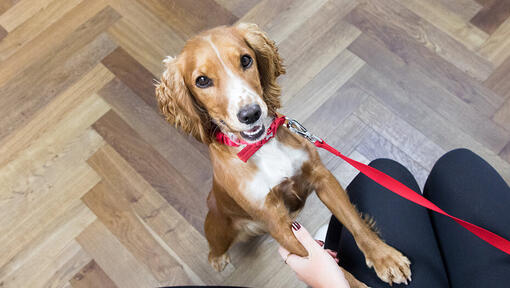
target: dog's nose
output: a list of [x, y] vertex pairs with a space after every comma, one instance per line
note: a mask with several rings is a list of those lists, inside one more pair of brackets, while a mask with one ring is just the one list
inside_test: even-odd
[[250, 104], [252, 105], [247, 105], [241, 108], [237, 115], [238, 119], [241, 123], [247, 124], [251, 124], [255, 122], [260, 118], [261, 114], [261, 109], [259, 105], [257, 104]]

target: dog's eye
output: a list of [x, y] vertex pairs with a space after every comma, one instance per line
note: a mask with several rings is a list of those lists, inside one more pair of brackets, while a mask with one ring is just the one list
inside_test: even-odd
[[196, 78], [196, 86], [200, 88], [206, 88], [211, 86], [212, 84], [212, 79], [209, 78], [205, 76], [200, 76]]
[[253, 59], [248, 55], [243, 55], [241, 58], [241, 67], [242, 65], [243, 69], [247, 69], [250, 68], [253, 62]]

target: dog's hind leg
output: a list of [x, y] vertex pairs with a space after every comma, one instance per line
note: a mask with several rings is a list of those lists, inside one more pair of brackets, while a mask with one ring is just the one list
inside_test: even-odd
[[368, 288], [368, 286], [357, 279], [349, 272], [344, 269], [341, 267], [340, 267], [348, 283], [350, 288]]
[[239, 233], [233, 226], [232, 220], [222, 214], [217, 212], [209, 211], [206, 217], [204, 226], [205, 230], [205, 235], [208, 242], [210, 250], [208, 258], [210, 264], [216, 271], [221, 272], [226, 266], [230, 262], [230, 258], [227, 252], [230, 247]]

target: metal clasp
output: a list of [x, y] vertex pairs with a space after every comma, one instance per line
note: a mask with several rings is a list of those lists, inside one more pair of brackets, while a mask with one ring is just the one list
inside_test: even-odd
[[289, 130], [305, 138], [314, 144], [317, 140], [318, 141], [322, 143], [323, 141], [322, 139], [309, 132], [304, 126], [297, 121], [293, 119], [286, 117], [287, 121], [288, 121], [286, 125]]

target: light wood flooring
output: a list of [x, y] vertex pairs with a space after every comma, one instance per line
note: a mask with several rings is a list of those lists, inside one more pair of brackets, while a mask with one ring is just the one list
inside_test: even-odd
[[[178, 54], [186, 39], [204, 29], [243, 21], [258, 23], [278, 44], [289, 73], [280, 79], [283, 90], [284, 113], [299, 120], [345, 154], [366, 162], [379, 157], [393, 158], [407, 165], [422, 186], [435, 161], [448, 150], [459, 147], [470, 148], [491, 163], [510, 182], [510, 0], [195, 0], [0, 0], [0, 287], [150, 287], [193, 283], [240, 285], [255, 287], [304, 287], [276, 254], [277, 244], [268, 236], [235, 246], [231, 252], [233, 263], [222, 273], [215, 273], [207, 262], [208, 249], [202, 225], [206, 213], [205, 200], [211, 184], [211, 171], [206, 147], [175, 130], [160, 117], [155, 104], [153, 82], [162, 72], [162, 58]], [[299, 219], [312, 232], [328, 221], [329, 211], [313, 196]], [[341, 161], [323, 153], [324, 160], [344, 186], [357, 174]]]

